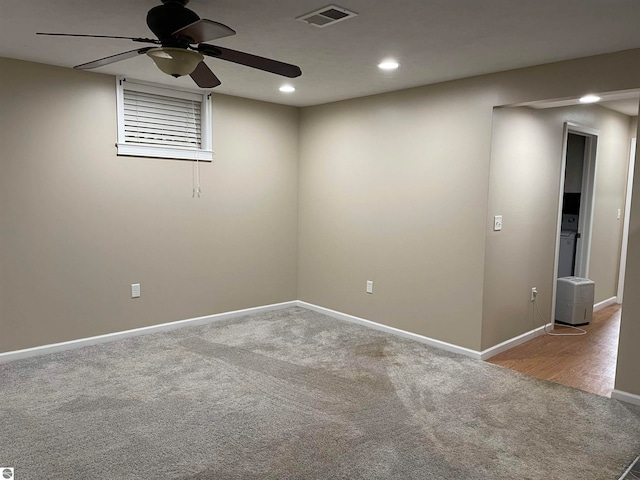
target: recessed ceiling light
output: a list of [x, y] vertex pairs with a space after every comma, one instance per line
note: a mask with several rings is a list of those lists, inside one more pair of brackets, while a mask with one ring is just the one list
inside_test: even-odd
[[581, 97], [579, 100], [580, 103], [594, 103], [600, 101], [602, 98], [596, 95], [591, 94]]
[[388, 71], [397, 69], [399, 67], [399, 63], [393, 60], [385, 60], [378, 64], [378, 68]]
[[286, 93], [291, 93], [295, 91], [296, 90], [295, 87], [294, 87], [290, 85], [284, 85], [279, 88], [280, 93], [281, 92]]

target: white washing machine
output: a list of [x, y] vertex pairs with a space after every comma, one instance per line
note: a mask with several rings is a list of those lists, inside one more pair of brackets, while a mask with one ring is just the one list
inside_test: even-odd
[[578, 237], [578, 215], [563, 214], [560, 241], [558, 272], [558, 277], [562, 277], [573, 276], [575, 273], [575, 267], [576, 241]]
[[558, 267], [558, 277], [566, 277], [574, 275], [576, 243], [576, 232], [566, 231], [562, 231], [560, 238], [559, 260]]

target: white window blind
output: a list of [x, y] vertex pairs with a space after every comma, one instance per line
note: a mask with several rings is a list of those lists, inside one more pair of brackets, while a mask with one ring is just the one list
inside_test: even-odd
[[118, 113], [119, 123], [118, 154], [185, 159], [212, 160], [212, 153], [210, 143], [210, 112], [208, 95], [127, 81], [119, 79]]
[[175, 146], [197, 148], [201, 148], [201, 107], [200, 102], [138, 92], [124, 89], [124, 118], [125, 142], [154, 145]]

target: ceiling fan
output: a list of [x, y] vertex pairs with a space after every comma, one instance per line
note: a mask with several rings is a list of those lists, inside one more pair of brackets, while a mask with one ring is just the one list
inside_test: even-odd
[[243, 52], [204, 43], [203, 42], [234, 35], [235, 31], [222, 23], [200, 18], [196, 13], [186, 7], [189, 0], [162, 0], [162, 4], [149, 10], [146, 21], [149, 28], [158, 39], [102, 35], [51, 33], [36, 33], [40, 35], [127, 39], [135, 42], [151, 44], [156, 46], [139, 48], [106, 57], [73, 67], [82, 70], [100, 67], [143, 54], [149, 56], [163, 72], [175, 77], [189, 75], [200, 88], [214, 88], [222, 83], [203, 61], [205, 55], [291, 78], [299, 77], [303, 73], [297, 66]]

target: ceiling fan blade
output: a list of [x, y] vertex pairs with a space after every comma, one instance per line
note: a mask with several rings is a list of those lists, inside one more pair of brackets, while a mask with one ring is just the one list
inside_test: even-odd
[[56, 36], [77, 37], [101, 38], [120, 39], [126, 39], [131, 40], [136, 42], [157, 44], [161, 44], [160, 40], [146, 38], [132, 37], [117, 36], [99, 35], [77, 34], [55, 33], [45, 33], [39, 32], [35, 34], [38, 35]]
[[224, 24], [210, 20], [205, 19], [201, 19], [180, 29], [173, 33], [172, 36], [189, 37], [194, 44], [208, 41], [229, 36], [237, 34], [234, 30]]
[[190, 75], [196, 84], [201, 88], [214, 88], [221, 85], [221, 81], [217, 77], [205, 63], [204, 61], [201, 61], [196, 68]]
[[143, 48], [137, 49], [121, 53], [106, 57], [83, 64], [72, 67], [79, 70], [91, 69], [100, 67], [123, 60], [134, 57], [138, 55], [143, 54], [155, 47], [145, 47]]
[[302, 74], [301, 69], [297, 66], [258, 56], [226, 48], [205, 44], [200, 44], [197, 50], [206, 55], [235, 63], [241, 64], [250, 67], [291, 78], [299, 77]]

